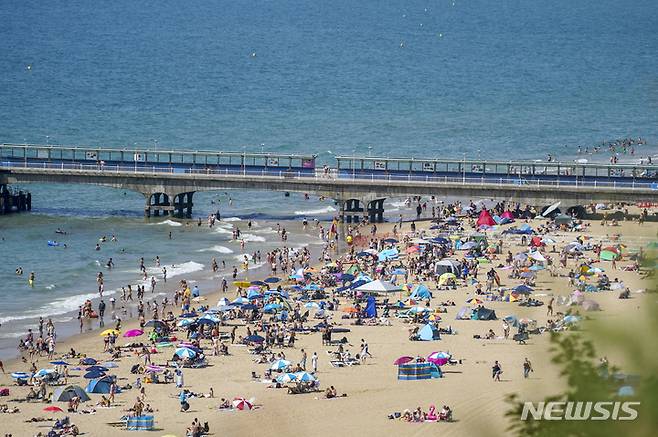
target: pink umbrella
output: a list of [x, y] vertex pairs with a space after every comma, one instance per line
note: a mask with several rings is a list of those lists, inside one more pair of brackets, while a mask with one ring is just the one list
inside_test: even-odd
[[409, 362], [414, 360], [414, 358], [410, 356], [402, 356], [395, 360], [393, 364], [396, 365], [400, 365], [405, 364]]
[[440, 366], [444, 365], [450, 361], [451, 355], [447, 353], [443, 352], [432, 352], [428, 357], [428, 361], [437, 365]]
[[139, 329], [132, 329], [134, 330], [129, 330], [124, 333], [123, 336], [124, 337], [136, 337], [141, 335], [145, 332]]
[[243, 398], [239, 398], [235, 397], [232, 403], [233, 407], [238, 409], [241, 410], [250, 410], [253, 408], [253, 404], [250, 401]]

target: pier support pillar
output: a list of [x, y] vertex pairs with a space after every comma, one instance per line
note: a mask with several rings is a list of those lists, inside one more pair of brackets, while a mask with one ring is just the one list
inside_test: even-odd
[[193, 203], [192, 201], [194, 192], [186, 192], [178, 194], [174, 197], [173, 205], [174, 209], [174, 216], [180, 218], [192, 218], [192, 213]]
[[157, 193], [152, 193], [144, 194], [146, 199], [145, 212], [145, 217], [158, 216], [162, 213], [163, 215], [167, 215], [174, 211], [170, 201], [171, 196], [165, 193]]
[[384, 222], [384, 204], [385, 198], [381, 198], [379, 199], [374, 199], [368, 203], [367, 214], [371, 223], [378, 222]]
[[343, 215], [347, 223], [359, 222], [366, 212], [361, 205], [361, 201], [358, 199], [349, 199], [344, 202], [343, 211]]

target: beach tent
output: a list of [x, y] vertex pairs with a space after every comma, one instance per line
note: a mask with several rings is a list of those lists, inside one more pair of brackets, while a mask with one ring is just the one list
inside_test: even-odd
[[531, 245], [534, 247], [540, 247], [545, 245], [545, 243], [543, 242], [541, 237], [535, 236], [531, 238]]
[[[110, 391], [110, 387], [115, 378], [111, 376], [105, 376], [100, 378], [91, 380], [87, 385], [85, 389], [86, 393], [93, 393], [108, 394]], [[117, 392], [119, 391], [117, 387]]]
[[437, 328], [433, 325], [428, 323], [422, 328], [420, 330], [418, 334], [419, 336], [419, 340], [424, 341], [431, 341], [440, 339], [440, 335]]
[[483, 209], [481, 212], [477, 221], [477, 225], [478, 227], [483, 226], [493, 226], [497, 224], [487, 209]]
[[398, 366], [398, 380], [422, 380], [442, 377], [442, 373], [439, 367], [432, 363], [426, 362], [422, 363], [412, 363], [402, 364]]
[[420, 300], [429, 299], [433, 296], [432, 295], [429, 289], [423, 284], [420, 284], [415, 287], [410, 295], [410, 298], [413, 299]]
[[452, 273], [459, 277], [461, 270], [461, 264], [459, 261], [452, 259], [444, 259], [437, 262], [435, 266], [435, 274], [440, 276], [444, 273]]
[[443, 273], [439, 278], [438, 285], [442, 286], [446, 284], [450, 281], [452, 280], [456, 280], [456, 275], [452, 273]]
[[378, 256], [378, 260], [381, 261], [385, 261], [393, 259], [395, 259], [398, 257], [399, 253], [397, 249], [393, 248], [394, 249], [386, 249], [379, 252]]
[[601, 251], [600, 255], [600, 259], [602, 260], [611, 261], [619, 259], [620, 255], [618, 250], [614, 248], [610, 247]]
[[512, 212], [508, 210], [502, 213], [501, 218], [506, 219], [513, 221], [514, 221], [514, 216]]
[[482, 307], [477, 309], [473, 313], [472, 319], [475, 320], [497, 320], [497, 318], [494, 310]]
[[67, 402], [76, 397], [80, 398], [81, 402], [89, 401], [90, 399], [86, 392], [80, 387], [76, 385], [67, 385], [69, 386], [62, 387], [55, 390], [53, 394], [53, 402]]
[[517, 327], [519, 323], [518, 319], [517, 317], [513, 315], [508, 315], [510, 316], [507, 316], [502, 320], [506, 321], [509, 325], [513, 327]]
[[554, 220], [556, 225], [570, 225], [573, 221], [572, 217], [571, 217], [567, 215], [561, 214], [556, 216]]
[[365, 311], [366, 317], [370, 318], [374, 318], [377, 317], [376, 302], [374, 297], [372, 296], [368, 296]]
[[388, 293], [401, 291], [400, 287], [389, 282], [380, 280], [370, 282], [366, 283], [356, 288], [356, 291], [365, 292]]

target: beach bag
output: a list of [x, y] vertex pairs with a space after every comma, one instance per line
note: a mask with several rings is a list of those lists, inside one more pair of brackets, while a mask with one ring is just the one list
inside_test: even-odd
[[188, 410], [190, 406], [188, 402], [187, 401], [183, 401], [182, 403], [181, 401], [181, 408], [183, 411], [187, 411]]
[[9, 388], [4, 388], [0, 389], [0, 396], [9, 396], [10, 393]]

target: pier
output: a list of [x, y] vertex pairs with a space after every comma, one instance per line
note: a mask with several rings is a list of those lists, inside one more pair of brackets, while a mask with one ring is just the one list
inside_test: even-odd
[[564, 209], [592, 203], [625, 202], [658, 202], [657, 165], [557, 162], [430, 159], [337, 156], [334, 162], [321, 167], [316, 165], [316, 155], [292, 155], [265, 153], [168, 151], [143, 149], [128, 149], [2, 144], [0, 148], [0, 184], [54, 183], [98, 185], [139, 192], [145, 197], [145, 216], [171, 215], [178, 217], [191, 217], [195, 192], [233, 189], [309, 193], [336, 201], [343, 221], [382, 221], [384, 217], [384, 199], [414, 196], [433, 196], [437, 198], [494, 199], [530, 204], [539, 207], [560, 201]]

